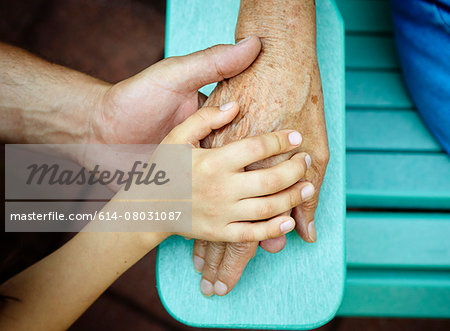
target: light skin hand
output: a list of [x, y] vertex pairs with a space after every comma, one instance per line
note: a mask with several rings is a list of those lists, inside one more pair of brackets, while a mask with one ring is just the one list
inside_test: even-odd
[[[296, 0], [278, 1], [272, 0], [264, 1], [242, 0], [236, 31], [236, 41], [251, 35], [260, 36], [263, 45], [261, 53], [253, 65], [241, 74], [219, 84], [205, 104], [216, 105], [231, 99], [238, 101], [241, 106], [241, 114], [229, 126], [214, 132], [203, 142], [204, 146], [219, 146], [244, 137], [287, 127], [292, 127], [303, 134], [304, 142], [299, 150], [307, 152], [311, 157], [311, 166], [305, 174], [304, 180], [312, 183], [315, 189], [312, 198], [293, 209], [292, 214], [297, 223], [296, 231], [307, 243], [316, 241], [314, 215], [329, 156], [320, 77], [315, 48], [315, 8], [313, 0], [303, 2]], [[201, 289], [204, 295], [226, 295], [236, 285], [246, 265], [256, 252], [258, 243], [231, 244], [227, 243], [209, 243], [198, 241], [194, 243], [193, 257], [194, 265], [197, 271], [202, 272]], [[271, 252], [277, 252], [284, 247], [287, 238], [283, 237], [261, 242], [262, 247]], [[269, 166], [288, 157], [288, 154], [277, 158], [272, 158], [269, 163], [257, 163], [253, 167]], [[285, 19], [279, 20], [280, 12]]]
[[238, 45], [219, 45], [185, 56], [168, 58], [151, 66], [135, 76], [113, 85], [64, 67], [49, 63], [21, 49], [0, 43], [0, 139], [7, 142], [16, 143], [80, 144], [87, 143], [128, 144], [158, 144], [176, 126], [199, 109], [199, 88], [207, 84], [225, 79], [238, 74], [247, 68], [254, 60], [260, 51], [261, 43], [256, 36]]
[[173, 128], [199, 109], [199, 97], [198, 89], [205, 85], [235, 76], [247, 68], [254, 60], [258, 54], [261, 46], [258, 38], [253, 38], [247, 42], [237, 45], [219, 45], [185, 56], [167, 58], [151, 66], [142, 72], [111, 87], [104, 94], [99, 107], [92, 112], [91, 121], [90, 140], [94, 142], [121, 143], [159, 143]]
[[[153, 65], [135, 76], [113, 85], [64, 67], [49, 63], [19, 48], [0, 43], [0, 140], [10, 143], [71, 144], [158, 144], [171, 130], [199, 108], [199, 104], [204, 103], [204, 96], [197, 91], [206, 84], [228, 78], [245, 70], [255, 59], [261, 48], [260, 40], [256, 37], [238, 45], [219, 45], [184, 56], [168, 58]], [[99, 164], [105, 170], [127, 168], [127, 163], [117, 159], [106, 161], [105, 156], [100, 153], [103, 149], [85, 148], [79, 147], [69, 149], [63, 148], [52, 151], [73, 159], [89, 169]], [[118, 187], [110, 186], [112, 190], [117, 191]]]
[[[161, 144], [189, 144], [193, 145], [192, 162], [193, 166], [192, 177], [192, 233], [119, 232], [90, 232], [91, 223], [66, 244], [55, 252], [0, 285], [1, 294], [18, 300], [8, 300], [2, 307], [0, 322], [1, 329], [22, 330], [54, 330], [67, 329], [120, 275], [171, 234], [186, 235], [212, 241], [256, 241], [277, 237], [294, 229], [295, 221], [289, 215], [277, 216], [282, 212], [290, 209], [301, 202], [300, 193], [309, 183], [299, 181], [307, 171], [306, 153], [295, 153], [290, 159], [270, 168], [244, 172], [246, 166], [269, 157], [294, 150], [302, 143], [301, 135], [293, 130], [286, 130], [249, 138], [214, 149], [202, 149], [199, 142], [212, 131], [221, 127], [233, 120], [239, 111], [238, 103], [229, 103], [219, 107], [203, 107], [171, 131]], [[116, 212], [122, 215], [126, 212], [133, 213], [128, 203], [119, 203], [137, 196], [143, 200], [152, 198], [152, 190], [146, 185], [133, 184], [129, 191], [121, 189], [100, 213]], [[157, 162], [157, 151], [152, 157]], [[98, 215], [93, 223], [101, 221]], [[59, 311], [56, 317], [53, 311]], [[252, 222], [262, 219], [267, 221]]]
[[[301, 143], [301, 134], [292, 130], [286, 130], [244, 139], [219, 148], [207, 149], [200, 148], [200, 141], [214, 130], [221, 128], [235, 118], [239, 111], [238, 103], [228, 103], [220, 107], [204, 107], [171, 131], [161, 144], [191, 144], [194, 148], [192, 154], [192, 233], [180, 233], [183, 235], [213, 241], [250, 242], [277, 237], [292, 230], [296, 224], [289, 215], [277, 216], [303, 201], [300, 192], [310, 184], [299, 181], [304, 175], [307, 168], [306, 153], [297, 153], [287, 160], [273, 167], [254, 171], [243, 171], [249, 164], [296, 149]], [[144, 192], [138, 196], [146, 196]], [[267, 220], [263, 222], [252, 221]]]

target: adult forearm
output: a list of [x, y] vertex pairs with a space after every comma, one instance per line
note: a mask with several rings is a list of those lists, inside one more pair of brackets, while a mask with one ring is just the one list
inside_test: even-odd
[[[205, 105], [217, 105], [227, 100], [237, 100], [241, 106], [241, 112], [232, 123], [223, 129], [217, 130], [202, 143], [204, 147], [222, 145], [244, 137], [285, 128], [292, 128], [317, 118], [317, 122], [324, 126], [323, 119], [322, 95], [319, 70], [317, 62], [316, 47], [315, 2], [308, 0], [290, 0], [286, 1], [270, 0], [261, 1], [253, 0], [242, 0], [236, 30], [236, 41], [253, 34], [261, 38], [262, 50], [255, 62], [245, 71], [237, 76], [219, 83]], [[302, 135], [307, 136], [312, 127], [301, 127]]]
[[89, 115], [99, 96], [109, 85], [82, 73], [45, 61], [21, 49], [0, 43], [0, 139], [7, 142], [18, 143], [81, 143], [85, 141], [89, 125]]
[[236, 41], [251, 35], [256, 35], [260, 37], [263, 45], [259, 59], [268, 56], [277, 57], [277, 61], [284, 59], [288, 61], [301, 61], [304, 65], [306, 60], [315, 61], [316, 53], [316, 35], [315, 4], [315, 0], [241, 0], [240, 10], [235, 33]]

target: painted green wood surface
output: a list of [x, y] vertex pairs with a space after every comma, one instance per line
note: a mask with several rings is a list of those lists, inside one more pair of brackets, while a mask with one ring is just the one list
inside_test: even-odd
[[450, 214], [421, 213], [349, 212], [347, 216], [346, 237], [347, 259], [347, 266], [351, 268], [398, 268], [421, 269], [450, 269]]
[[[348, 205], [356, 207], [432, 208], [450, 209], [448, 183], [450, 164], [448, 159], [420, 121], [406, 92], [397, 69], [398, 65], [395, 54], [391, 30], [392, 26], [387, 0], [337, 0], [346, 22], [347, 110], [347, 129]], [[448, 258], [449, 214], [420, 213], [413, 216], [403, 213], [395, 214], [350, 212], [347, 221], [347, 249], [349, 266], [344, 299], [338, 315], [364, 316], [450, 317], [450, 271]], [[234, 26], [219, 26], [210, 27], [212, 33], [205, 33], [202, 46], [197, 48], [198, 42], [185, 46], [189, 52], [213, 44], [215, 36], [223, 29], [223, 34], [233, 35]], [[221, 8], [226, 16], [238, 9], [228, 8]], [[182, 267], [191, 272], [190, 263], [183, 263]], [[194, 291], [198, 291], [198, 284], [193, 284]], [[190, 247], [183, 254], [190, 255]], [[231, 36], [223, 42], [233, 41]]]
[[442, 148], [430, 133], [415, 110], [376, 109], [374, 110], [363, 110], [349, 109], [346, 114], [346, 143], [347, 151], [360, 151], [364, 150], [369, 151], [378, 151], [441, 152]]
[[396, 53], [393, 36], [351, 35], [347, 35], [345, 41], [346, 63], [346, 68], [351, 69], [367, 69], [371, 70], [378, 69], [398, 69], [399, 65]]
[[416, 317], [450, 318], [450, 270], [440, 271], [390, 270], [349, 269], [347, 275], [346, 289], [343, 302], [339, 310], [338, 314], [342, 316], [369, 316]]
[[347, 202], [349, 207], [369, 207], [372, 212], [349, 212], [347, 219], [347, 234], [346, 241], [348, 268], [345, 295], [338, 314], [345, 316], [377, 316], [450, 318], [450, 271], [449, 262], [450, 214], [422, 213], [414, 214], [373, 212], [377, 207], [407, 208], [450, 209], [449, 186], [450, 162], [415, 112], [398, 73], [398, 67], [393, 40], [389, 5], [387, 0], [336, 0], [344, 17], [346, 29], [347, 109], [346, 117], [347, 151]]
[[[386, 33], [392, 26], [385, 23], [391, 20], [388, 0], [339, 0], [338, 5], [346, 21], [346, 105], [347, 111], [346, 128], [347, 166], [349, 170], [347, 174], [347, 202], [349, 207], [375, 207], [449, 209], [450, 181], [443, 178], [449, 178], [450, 162], [414, 110], [414, 106], [407, 92], [398, 68], [392, 34]], [[412, 180], [419, 175], [427, 180]], [[359, 152], [371, 152], [366, 155]], [[399, 155], [406, 151], [405, 156]], [[378, 26], [375, 30], [375, 20]], [[415, 156], [410, 153], [420, 153]]]
[[432, 153], [393, 153], [371, 152], [347, 152], [347, 174], [346, 178], [347, 202], [348, 207], [376, 207], [442, 209], [450, 209], [450, 179], [450, 158], [446, 154]]
[[[174, 317], [188, 324], [198, 326], [297, 329], [305, 329], [319, 326], [333, 317], [339, 306], [342, 297], [345, 273], [344, 252], [344, 218], [345, 212], [344, 179], [344, 63], [343, 54], [344, 44], [342, 23], [333, 3], [328, 0], [318, 0], [317, 4], [318, 18], [318, 52], [324, 92], [326, 119], [329, 124], [328, 133], [331, 155], [331, 160], [321, 192], [321, 198], [316, 220], [320, 241], [314, 245], [305, 244], [297, 235], [289, 235], [287, 247], [280, 254], [272, 255], [259, 250], [255, 258], [250, 262], [236, 288], [225, 297], [204, 298], [200, 293], [199, 285], [200, 275], [195, 273], [191, 260], [192, 243], [181, 238], [172, 238], [161, 245], [158, 252], [157, 267], [158, 290], [163, 304]], [[167, 55], [180, 55], [216, 44], [233, 42], [234, 30], [239, 1], [199, 0], [194, 1], [170, 0], [168, 8]]]
[[365, 71], [346, 70], [346, 104], [348, 108], [404, 108], [409, 109], [414, 107], [404, 85], [400, 72]]
[[376, 33], [392, 33], [392, 20], [390, 15], [386, 15], [389, 10], [389, 0], [338, 0], [336, 1], [344, 20], [346, 33], [359, 33], [363, 32]]

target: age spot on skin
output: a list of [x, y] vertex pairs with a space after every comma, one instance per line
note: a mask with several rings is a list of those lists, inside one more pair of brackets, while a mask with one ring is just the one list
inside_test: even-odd
[[318, 100], [318, 97], [316, 95], [312, 95], [311, 100], [313, 104], [317, 104]]

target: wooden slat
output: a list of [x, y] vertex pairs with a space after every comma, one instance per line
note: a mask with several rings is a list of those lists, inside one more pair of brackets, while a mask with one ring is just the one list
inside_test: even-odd
[[378, 207], [403, 208], [446, 209], [450, 209], [450, 158], [445, 154], [423, 153], [406, 153], [348, 152], [346, 165], [347, 203], [348, 207]]
[[346, 38], [346, 67], [351, 68], [364, 69], [368, 68], [373, 69], [398, 69], [399, 65], [396, 53], [395, 44], [394, 40], [392, 36], [362, 36], [348, 35]]
[[387, 0], [372, 1], [364, 0], [337, 0], [336, 2], [344, 19], [346, 32], [380, 32], [384, 33], [392, 31], [392, 22], [389, 3]]
[[415, 110], [380, 110], [347, 110], [346, 121], [346, 143], [347, 151], [358, 150], [383, 151], [383, 150], [394, 151], [438, 152], [443, 150], [430, 133]]
[[412, 317], [417, 318], [421, 317], [444, 318], [450, 318], [450, 271], [423, 271], [381, 270], [362, 270], [349, 268], [347, 274], [346, 288], [343, 301], [337, 315], [350, 316], [375, 316], [398, 317]]
[[362, 71], [346, 70], [346, 107], [357, 108], [414, 108], [413, 103], [409, 97], [403, 82], [400, 72], [382, 72]]
[[347, 266], [363, 268], [396, 268], [429, 269], [450, 269], [450, 214], [424, 213], [388, 213], [366, 212], [348, 212], [347, 217], [346, 239], [347, 255]]

